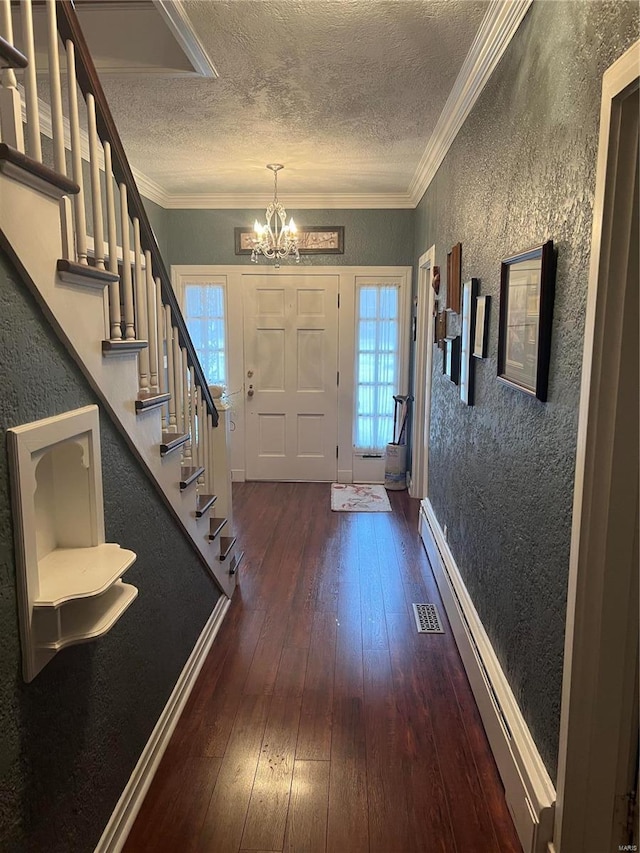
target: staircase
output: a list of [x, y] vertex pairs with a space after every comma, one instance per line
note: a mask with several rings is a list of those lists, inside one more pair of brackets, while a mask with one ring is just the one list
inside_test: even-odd
[[[21, 0], [19, 7], [0, 0], [0, 131], [0, 243], [33, 292], [58, 335], [69, 350], [222, 592], [229, 598], [233, 593], [240, 558], [233, 527], [230, 470], [228, 462], [229, 435], [228, 412], [217, 410], [192, 343], [71, 1], [48, 0], [35, 11], [46, 15], [47, 46], [34, 45], [32, 0]], [[50, 113], [54, 168], [43, 164], [40, 117]], [[37, 86], [45, 73], [48, 77], [48, 107], [40, 100]], [[88, 135], [89, 181], [81, 151]], [[62, 81], [66, 80], [68, 115], [63, 114]], [[35, 56], [47, 55], [48, 67], [36, 69]], [[23, 34], [17, 50], [14, 41], [14, 29]], [[86, 236], [89, 210], [92, 236]]]

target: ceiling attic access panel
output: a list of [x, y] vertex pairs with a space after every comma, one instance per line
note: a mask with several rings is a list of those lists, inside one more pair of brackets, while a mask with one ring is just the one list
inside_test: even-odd
[[17, 584], [24, 678], [30, 682], [61, 648], [98, 638], [109, 630], [137, 596], [137, 588], [122, 582], [123, 573], [135, 562], [136, 554], [115, 544], [105, 542], [98, 407], [91, 406], [7, 430], [16, 550]]

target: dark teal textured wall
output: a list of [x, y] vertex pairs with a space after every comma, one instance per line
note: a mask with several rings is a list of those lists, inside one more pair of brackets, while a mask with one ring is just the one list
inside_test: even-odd
[[169, 270], [168, 247], [168, 212], [156, 203], [145, 198], [142, 198], [143, 203], [152, 228], [159, 246], [165, 264]]
[[4, 255], [0, 256], [0, 599], [0, 850], [15, 853], [88, 853], [93, 850], [218, 596], [214, 584], [107, 415], [100, 415], [106, 538], [133, 550], [139, 556], [125, 578], [140, 589], [138, 597], [108, 635], [98, 641], [62, 650], [29, 685], [22, 680], [16, 597], [16, 580], [5, 429], [98, 401]]
[[[461, 240], [463, 279], [479, 277], [481, 293], [492, 295], [488, 360], [476, 362], [476, 406], [463, 406], [456, 387], [442, 376], [442, 352], [436, 351], [433, 378], [429, 494], [441, 525], [447, 524], [451, 549], [551, 776], [556, 773], [567, 582], [577, 425], [602, 73], [638, 36], [638, 4], [618, 2], [535, 2], [451, 148], [415, 213], [416, 257], [434, 243], [445, 283], [446, 250]], [[500, 259], [552, 238], [559, 252], [548, 401], [545, 405], [496, 381]], [[448, 317], [449, 329], [458, 329], [457, 317]]]
[[[302, 255], [299, 265], [409, 265], [413, 263], [413, 209], [388, 210], [292, 210], [287, 211], [295, 217], [296, 225], [345, 225], [345, 253], [341, 255]], [[252, 227], [255, 219], [264, 220], [265, 210], [176, 210], [167, 210], [168, 220], [168, 263], [173, 264], [250, 264], [250, 256], [237, 256], [234, 252], [234, 227]]]

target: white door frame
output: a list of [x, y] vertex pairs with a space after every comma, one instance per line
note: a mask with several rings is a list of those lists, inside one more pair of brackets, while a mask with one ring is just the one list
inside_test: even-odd
[[[637, 521], [632, 492], [637, 496], [637, 448], [620, 427], [624, 417], [637, 418], [637, 401], [628, 387], [625, 413], [624, 369], [638, 354], [629, 354], [623, 344], [623, 321], [629, 317], [629, 305], [624, 304], [628, 276], [633, 198], [630, 176], [635, 156], [621, 134], [622, 104], [626, 97], [638, 98], [639, 41], [604, 73], [581, 389], [566, 624], [556, 812], [553, 843], [549, 848], [559, 853], [590, 849], [610, 849], [602, 834], [611, 823], [611, 806], [619, 765], [619, 754], [630, 716], [629, 677], [636, 653], [638, 608], [637, 571], [628, 540]], [[627, 234], [621, 223], [628, 216]]]
[[433, 317], [436, 295], [432, 286], [433, 272], [435, 264], [435, 244], [420, 257], [418, 263], [417, 303], [416, 314], [417, 327], [416, 332], [414, 377], [414, 414], [412, 422], [411, 449], [411, 481], [409, 491], [411, 497], [421, 499], [426, 498], [428, 493], [428, 453], [430, 421], [434, 326]]

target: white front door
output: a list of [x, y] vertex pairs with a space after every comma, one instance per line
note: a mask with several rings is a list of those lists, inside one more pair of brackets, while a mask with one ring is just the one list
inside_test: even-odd
[[276, 272], [243, 276], [246, 440], [246, 476], [247, 480], [335, 481], [337, 472], [337, 441], [338, 275]]

